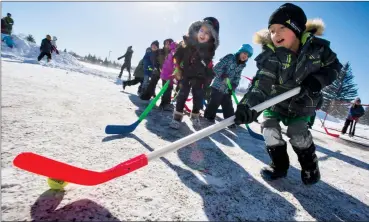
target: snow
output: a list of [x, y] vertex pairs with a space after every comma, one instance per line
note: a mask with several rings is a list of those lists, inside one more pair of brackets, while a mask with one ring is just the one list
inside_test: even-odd
[[[27, 35], [21, 34], [17, 35], [12, 35], [16, 47], [12, 48], [7, 47], [2, 41], [2, 45], [1, 56], [3, 61], [11, 60], [14, 62], [34, 64], [39, 64], [46, 67], [51, 67], [61, 69], [68, 71], [73, 71], [115, 80], [119, 73], [121, 69], [110, 68], [79, 61], [74, 56], [59, 49], [59, 55], [52, 53], [52, 59], [50, 63], [46, 63], [46, 56], [38, 63], [37, 58], [40, 53], [40, 47], [38, 44], [29, 42], [25, 40], [26, 36]], [[124, 71], [122, 79], [126, 79], [129, 74]]]
[[[101, 221], [154, 220], [213, 220], [296, 220], [300, 221], [323, 220], [369, 221], [369, 147], [328, 136], [323, 132], [318, 119], [311, 131], [316, 144], [322, 178], [318, 184], [308, 187], [301, 183], [299, 162], [289, 144], [288, 148], [291, 164], [287, 178], [272, 182], [265, 181], [260, 174], [259, 170], [270, 162], [262, 142], [251, 138], [243, 126], [233, 131], [226, 129], [152, 162], [147, 166], [129, 174], [97, 186], [84, 186], [69, 184], [63, 193], [49, 190], [45, 178], [19, 169], [13, 166], [12, 162], [16, 155], [22, 152], [33, 152], [80, 167], [101, 171], [140, 154], [161, 148], [195, 131], [187, 115], [182, 129], [177, 132], [168, 127], [173, 113], [161, 112], [156, 107], [131, 135], [124, 137], [117, 135], [106, 135], [103, 130], [107, 124], [130, 124], [136, 121], [146, 105], [136, 96], [137, 86], [127, 87], [124, 93], [120, 85], [114, 84], [116, 72], [91, 66], [75, 61], [67, 55], [55, 56], [54, 65], [40, 65], [29, 61], [35, 58], [25, 43], [23, 49], [8, 50], [2, 47], [2, 142], [1, 159], [2, 219], [6, 221], [21, 220]], [[356, 132], [368, 138], [368, 127], [358, 124]], [[254, 123], [249, 125], [255, 132], [260, 133], [260, 124]], [[329, 121], [330, 125], [340, 128], [343, 124]]]

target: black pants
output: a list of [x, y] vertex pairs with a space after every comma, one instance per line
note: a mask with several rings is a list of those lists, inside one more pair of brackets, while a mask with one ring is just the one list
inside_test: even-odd
[[192, 87], [193, 103], [192, 113], [197, 114], [199, 113], [203, 106], [204, 90], [203, 91], [204, 80], [200, 79], [195, 79], [195, 78], [190, 80], [188, 79], [182, 79], [181, 82], [181, 86], [180, 91], [178, 97], [177, 95], [176, 111], [182, 113], [184, 108], [184, 106], [189, 95], [191, 89]]
[[46, 55], [49, 61], [50, 59], [51, 61], [51, 53], [41, 52], [39, 56], [38, 57], [38, 61], [39, 61]]
[[143, 80], [143, 77], [136, 77], [132, 80], [130, 80], [124, 81], [124, 84], [128, 86], [135, 85], [139, 83], [142, 84]]
[[205, 111], [204, 116], [206, 118], [213, 120], [215, 119], [218, 108], [220, 106], [222, 107], [223, 115], [224, 119], [228, 118], [234, 115], [234, 109], [233, 107], [231, 95], [227, 94], [225, 94], [216, 89], [211, 87], [211, 94], [210, 99]]
[[[347, 128], [351, 125], [349, 124], [355, 124], [353, 123], [354, 121], [355, 120], [346, 119], [344, 126], [345, 127], [343, 127], [341, 132], [344, 134], [347, 132]], [[355, 129], [356, 128], [353, 128], [351, 133], [353, 133], [354, 135]]]
[[155, 94], [155, 91], [157, 84], [160, 79], [160, 74], [156, 73], [155, 75], [154, 72], [151, 76], [148, 86], [147, 85], [146, 89], [142, 89], [144, 90], [141, 95], [140, 98], [140, 99], [145, 100], [150, 100], [152, 96], [156, 95]]
[[[173, 88], [173, 84], [170, 83], [167, 89], [164, 93], [161, 99], [161, 103], [160, 106], [169, 105], [171, 101], [171, 95]], [[163, 80], [162, 78], [162, 86], [164, 87], [165, 84], [167, 80]]]
[[127, 70], [129, 74], [129, 81], [131, 78], [131, 65], [130, 63], [126, 63], [126, 62], [122, 65], [120, 73], [118, 77], [119, 78], [121, 78], [122, 74], [124, 70], [124, 69], [128, 69]]

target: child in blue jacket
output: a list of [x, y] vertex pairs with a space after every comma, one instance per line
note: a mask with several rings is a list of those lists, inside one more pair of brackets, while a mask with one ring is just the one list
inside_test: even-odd
[[[209, 102], [205, 111], [204, 116], [206, 118], [211, 122], [214, 122], [215, 120], [217, 110], [220, 105], [222, 106], [223, 116], [225, 119], [234, 115], [234, 110], [231, 97], [232, 93], [237, 87], [239, 83], [243, 69], [246, 67], [246, 63], [248, 59], [252, 57], [253, 53], [253, 48], [248, 44], [243, 44], [238, 51], [234, 54], [229, 54], [224, 57], [217, 63], [213, 69], [215, 77], [211, 85], [211, 94]], [[228, 87], [226, 80], [227, 78], [231, 81], [232, 89], [231, 91]], [[233, 128], [236, 125], [232, 125]]]

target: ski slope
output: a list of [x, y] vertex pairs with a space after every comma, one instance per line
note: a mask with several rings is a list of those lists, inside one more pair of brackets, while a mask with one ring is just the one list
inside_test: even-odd
[[[203, 221], [236, 220], [296, 220], [300, 221], [323, 220], [369, 221], [369, 148], [364, 146], [330, 137], [320, 131], [320, 124], [318, 118], [312, 132], [316, 144], [322, 177], [321, 182], [311, 187], [304, 186], [300, 179], [300, 167], [292, 148], [288, 144], [291, 166], [287, 178], [272, 182], [264, 181], [258, 171], [270, 162], [262, 142], [251, 138], [243, 126], [233, 131], [225, 129], [197, 142], [150, 163], [146, 167], [101, 185], [88, 187], [69, 184], [64, 192], [49, 191], [45, 178], [20, 170], [12, 165], [13, 158], [21, 152], [31, 151], [80, 167], [98, 171], [102, 171], [139, 154], [158, 149], [195, 131], [186, 115], [184, 127], [177, 132], [168, 127], [172, 114], [154, 109], [129, 137], [105, 135], [104, 129], [107, 124], [130, 124], [135, 122], [147, 104], [136, 97], [137, 87], [127, 87], [125, 92], [114, 81], [113, 72], [109, 70], [100, 70], [59, 59], [52, 67], [24, 61], [33, 57], [15, 51], [11, 57], [8, 51], [2, 52], [2, 144], [1, 155], [2, 219], [6, 221], [21, 220], [97, 221], [156, 220], [199, 220]], [[256, 132], [260, 133], [260, 124], [253, 123], [249, 126]], [[62, 61], [70, 67], [61, 67]], [[367, 133], [368, 127], [360, 125]]]

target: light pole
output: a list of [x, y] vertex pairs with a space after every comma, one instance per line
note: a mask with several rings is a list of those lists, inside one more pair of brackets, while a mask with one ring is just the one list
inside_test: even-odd
[[108, 61], [110, 58], [110, 53], [113, 51], [109, 51]]

